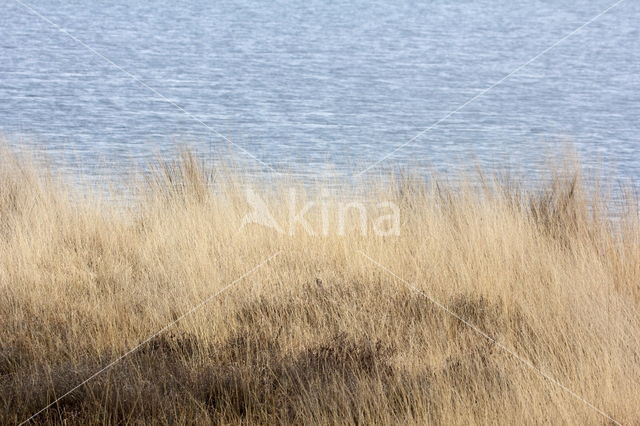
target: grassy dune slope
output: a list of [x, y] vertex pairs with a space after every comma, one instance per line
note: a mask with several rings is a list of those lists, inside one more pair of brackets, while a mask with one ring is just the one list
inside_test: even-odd
[[[190, 154], [156, 167], [154, 176], [138, 186], [134, 203], [83, 198], [4, 151], [0, 164], [0, 424], [20, 423], [170, 323], [176, 323], [32, 419], [36, 423], [255, 423], [518, 424], [599, 424], [640, 423], [640, 226], [635, 206], [614, 222], [601, 201], [573, 175], [562, 175], [535, 190], [486, 178], [480, 187], [401, 179], [323, 195], [331, 223], [336, 223], [335, 205], [348, 201], [360, 190], [372, 201], [394, 202], [400, 208], [401, 235], [379, 236], [352, 226], [344, 234], [310, 235], [298, 226], [291, 235], [251, 223], [238, 230], [247, 208], [243, 178], [223, 171], [207, 175]], [[262, 194], [278, 223], [287, 224], [290, 182], [281, 181]], [[322, 219], [322, 209], [314, 209], [305, 217], [318, 230]]]

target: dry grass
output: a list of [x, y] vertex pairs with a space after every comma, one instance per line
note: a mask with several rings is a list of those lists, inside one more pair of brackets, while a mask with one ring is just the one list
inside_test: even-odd
[[[158, 166], [129, 203], [80, 197], [24, 161], [3, 152], [0, 171], [0, 424], [20, 423], [214, 293], [224, 288], [273, 254], [277, 256], [113, 366], [30, 420], [37, 423], [92, 424], [96, 423], [225, 424], [281, 423], [488, 424], [607, 424], [613, 422], [563, 388], [541, 376], [537, 368], [614, 419], [625, 424], [640, 424], [640, 228], [636, 205], [613, 221], [607, 203], [585, 188], [576, 175], [560, 174], [542, 188], [526, 189], [517, 182], [484, 178], [481, 186], [397, 179], [390, 184], [368, 182], [360, 190], [343, 188], [323, 198], [334, 204], [366, 191], [369, 200], [391, 201], [399, 206], [403, 223], [400, 235], [383, 237], [350, 228], [345, 235], [308, 235], [299, 227], [291, 236], [254, 224], [237, 231], [247, 208], [242, 177], [223, 171], [207, 175], [188, 152], [175, 162]], [[276, 220], [286, 223], [289, 181], [273, 182], [266, 197]], [[425, 293], [416, 292], [366, 257], [370, 257]], [[496, 345], [454, 317], [453, 313], [499, 341]], [[322, 214], [316, 209], [307, 216], [317, 229]], [[502, 349], [501, 344], [532, 364], [532, 368]], [[445, 305], [450, 313], [430, 301], [426, 295]]]

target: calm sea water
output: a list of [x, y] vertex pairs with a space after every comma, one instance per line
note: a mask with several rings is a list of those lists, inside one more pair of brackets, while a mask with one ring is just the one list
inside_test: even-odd
[[[13, 145], [48, 151], [59, 168], [97, 175], [113, 174], [126, 165], [138, 164], [158, 155], [170, 155], [183, 143], [204, 154], [229, 150], [247, 167], [261, 168], [242, 149], [279, 170], [316, 174], [331, 170], [347, 174], [357, 172], [403, 144], [611, 5], [612, 0], [416, 1], [204, 1], [112, 1], [28, 0], [40, 16], [16, 0], [4, 0], [0, 9], [0, 131]], [[383, 161], [380, 166], [425, 166], [447, 171], [477, 164], [492, 168], [513, 167], [533, 171], [570, 141], [580, 154], [586, 167], [637, 180], [640, 172], [640, 1], [627, 0]], [[57, 29], [55, 25], [77, 38], [80, 43]]]

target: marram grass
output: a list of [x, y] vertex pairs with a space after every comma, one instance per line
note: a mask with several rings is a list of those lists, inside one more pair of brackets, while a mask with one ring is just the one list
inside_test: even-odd
[[[359, 188], [340, 187], [328, 193], [287, 181], [252, 186], [282, 230], [250, 222], [241, 227], [248, 210], [246, 189], [252, 182], [229, 170], [207, 173], [190, 153], [158, 166], [143, 181], [134, 183], [125, 200], [78, 195], [55, 177], [4, 151], [0, 163], [0, 423], [105, 424], [605, 424], [638, 424], [640, 420], [640, 236], [637, 205], [631, 202], [612, 213], [611, 204], [570, 169], [541, 184], [479, 176], [472, 184], [403, 178], [362, 182]], [[366, 194], [366, 214], [380, 216], [371, 209], [381, 202], [397, 206], [401, 223], [398, 235], [374, 233], [372, 216], [361, 230], [359, 208], [349, 210], [342, 233], [336, 231], [337, 207], [358, 199], [355, 194]], [[292, 233], [287, 226], [292, 188], [297, 200], [321, 198], [305, 216], [315, 235], [296, 224]], [[329, 220], [328, 232], [321, 232], [323, 220]]]

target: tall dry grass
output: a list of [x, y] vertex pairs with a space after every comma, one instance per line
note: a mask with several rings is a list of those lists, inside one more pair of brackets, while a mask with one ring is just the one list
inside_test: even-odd
[[[346, 232], [309, 235], [299, 226], [292, 235], [251, 223], [238, 230], [247, 209], [244, 188], [251, 182], [229, 171], [205, 172], [191, 154], [157, 166], [151, 176], [135, 186], [126, 201], [77, 195], [53, 176], [4, 151], [0, 167], [0, 424], [29, 422], [77, 424], [153, 423], [164, 424], [254, 423], [517, 424], [639, 424], [640, 418], [640, 231], [637, 204], [628, 203], [624, 214], [610, 214], [610, 203], [580, 181], [578, 173], [560, 173], [544, 185], [484, 176], [470, 184], [402, 178], [324, 193], [311, 186], [296, 186], [298, 197], [320, 197], [332, 207], [364, 193], [370, 202], [385, 201], [399, 205], [402, 223], [400, 236], [380, 236], [351, 227]], [[290, 181], [280, 180], [267, 186], [252, 182], [279, 223], [287, 223]], [[306, 218], [318, 229], [323, 214], [316, 208]], [[131, 353], [127, 351], [159, 331], [164, 330]], [[127, 352], [123, 358], [96, 376], [91, 376]], [[89, 382], [64, 395], [90, 376]]]

